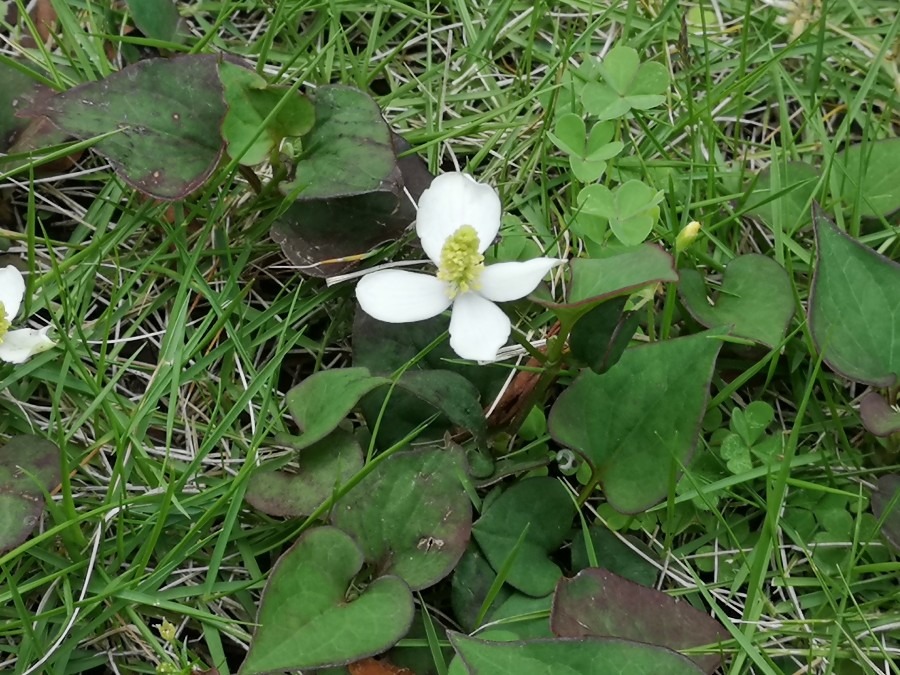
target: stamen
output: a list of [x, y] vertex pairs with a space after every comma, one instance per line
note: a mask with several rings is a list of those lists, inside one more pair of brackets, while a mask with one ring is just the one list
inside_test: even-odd
[[437, 277], [450, 285], [449, 294], [452, 299], [458, 294], [479, 288], [478, 280], [484, 269], [484, 257], [479, 251], [479, 239], [476, 229], [469, 225], [463, 225], [447, 238], [442, 248], [439, 267]]
[[2, 343], [5, 336], [9, 329], [11, 325], [4, 306], [2, 302], [0, 302], [0, 343]]

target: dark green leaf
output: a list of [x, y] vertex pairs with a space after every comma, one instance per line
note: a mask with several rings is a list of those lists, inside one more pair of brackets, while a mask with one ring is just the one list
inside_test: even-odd
[[833, 170], [838, 172], [840, 180], [840, 195], [844, 203], [851, 208], [859, 207], [859, 212], [862, 216], [869, 217], [887, 216], [900, 208], [900, 138], [891, 138], [852, 145], [835, 155]]
[[366, 560], [382, 573], [391, 573], [405, 580], [413, 590], [423, 589], [436, 583], [450, 573], [466, 549], [471, 531], [471, 504], [463, 485], [465, 470], [462, 451], [423, 449], [418, 451], [395, 453], [381, 463], [361, 482], [340, 500], [333, 513], [333, 523], [353, 536], [360, 545]]
[[[551, 628], [558, 637], [576, 638], [588, 636], [622, 638], [680, 650], [707, 645], [714, 645], [727, 637], [727, 633], [720, 624], [685, 601], [674, 598], [658, 590], [640, 585], [604, 569], [590, 568], [580, 572], [574, 578], [560, 580], [555, 593], [551, 618]], [[720, 665], [721, 657], [714, 655], [688, 657], [707, 673], [712, 673]]]
[[647, 509], [666, 496], [672, 476], [678, 474], [682, 465], [687, 465], [695, 447], [707, 401], [714, 363], [721, 345], [721, 340], [709, 333], [655, 343], [627, 350], [615, 368], [601, 376], [589, 371], [583, 372], [556, 401], [549, 416], [550, 432], [558, 442], [584, 454], [595, 466], [610, 504], [622, 513], [636, 513]]
[[623, 311], [627, 298], [620, 296], [597, 306], [582, 316], [570, 334], [569, 343], [572, 354], [598, 374], [603, 374], [618, 362], [627, 347], [637, 328], [641, 316], [636, 313]]
[[135, 25], [145, 36], [152, 39], [170, 42], [181, 41], [176, 39], [180, 22], [180, 16], [177, 8], [173, 0], [127, 0], [127, 4]]
[[[651, 559], [655, 557], [639, 539], [627, 537], [631, 545], [626, 544], [614, 533], [600, 524], [590, 527], [589, 533], [594, 551], [600, 566], [623, 577], [643, 586], [653, 587], [659, 575], [658, 569], [650, 562], [639, 554], [635, 549], [639, 550]], [[575, 536], [571, 550], [573, 569], [579, 571], [590, 566], [583, 534]]]
[[289, 391], [286, 396], [286, 404], [293, 418], [304, 433], [294, 444], [295, 449], [301, 450], [323, 439], [330, 434], [358, 403], [365, 394], [383, 385], [390, 384], [391, 380], [387, 378], [374, 376], [365, 368], [345, 368], [321, 371], [311, 376]]
[[888, 387], [896, 385], [900, 376], [900, 265], [856, 241], [838, 229], [819, 208], [814, 207], [814, 218], [817, 246], [815, 271], [809, 304], [809, 320], [813, 339], [823, 358], [830, 367], [847, 378], [873, 385]]
[[[564, 486], [558, 480], [537, 476], [514, 484], [493, 501], [473, 527], [473, 535], [494, 569], [500, 571], [511, 556], [516, 555], [505, 580], [510, 585], [528, 595], [541, 597], [551, 593], [562, 572], [547, 556], [558, 549], [571, 531], [571, 523], [575, 513], [574, 503]], [[527, 532], [520, 546], [516, 551], [516, 545], [527, 527]]]
[[697, 321], [709, 328], [724, 326], [730, 328], [730, 334], [759, 342], [773, 348], [780, 345], [794, 313], [794, 301], [790, 278], [784, 269], [775, 261], [768, 257], [756, 254], [741, 255], [729, 262], [724, 273], [719, 291], [711, 305], [707, 299], [707, 289], [700, 273], [695, 270], [685, 269], [680, 270], [679, 292], [686, 308]]
[[241, 675], [255, 675], [277, 671], [304, 669], [346, 664], [384, 651], [404, 636], [410, 627], [414, 611], [413, 597], [406, 584], [395, 576], [380, 576], [358, 593], [350, 586], [363, 565], [363, 555], [350, 537], [336, 528], [322, 527], [309, 530], [278, 560], [264, 589], [250, 650], [239, 671]]
[[628, 640], [595, 638], [535, 640], [516, 642], [490, 642], [464, 636], [457, 633], [450, 633], [450, 641], [467, 666], [469, 675], [496, 675], [503, 673], [522, 675], [632, 675], [639, 674], [692, 675], [703, 672], [688, 659], [671, 650]]
[[21, 435], [11, 438], [0, 450], [0, 554], [10, 550], [27, 540], [37, 524], [44, 509], [45, 493], [60, 483], [60, 449], [54, 444], [37, 436]]
[[109, 160], [126, 183], [149, 196], [163, 200], [181, 199], [201, 186], [217, 165], [224, 146], [220, 133], [225, 107], [217, 67], [218, 57], [211, 55], [187, 55], [172, 59], [149, 59], [128, 67], [101, 80], [80, 85], [46, 100], [39, 101], [22, 112], [32, 117], [46, 116], [57, 126], [78, 139], [88, 139], [110, 134], [95, 143], [94, 149]]
[[[450, 597], [454, 615], [461, 626], [470, 632], [478, 628], [477, 619], [490, 590], [496, 579], [497, 575], [475, 542], [471, 540], [469, 546], [453, 572]], [[492, 604], [501, 605], [511, 594], [511, 589], [504, 584]]]
[[254, 507], [269, 515], [285, 517], [297, 517], [311, 514], [324, 502], [332, 496], [336, 488], [347, 483], [363, 466], [363, 453], [354, 437], [348, 432], [336, 429], [323, 439], [307, 447], [301, 442], [303, 449], [299, 454], [296, 468], [292, 471], [266, 469], [265, 464], [252, 474], [245, 495], [245, 500]]

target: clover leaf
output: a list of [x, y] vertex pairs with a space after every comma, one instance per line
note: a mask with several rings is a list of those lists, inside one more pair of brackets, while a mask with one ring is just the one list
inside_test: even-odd
[[587, 83], [582, 91], [582, 102], [586, 110], [602, 120], [612, 120], [623, 116], [633, 109], [646, 110], [659, 105], [665, 101], [664, 93], [669, 83], [669, 73], [662, 64], [654, 62], [640, 63], [637, 51], [629, 47], [620, 46], [611, 50], [600, 65], [598, 69], [604, 81]]
[[549, 133], [548, 137], [558, 148], [569, 155], [570, 166], [575, 177], [581, 182], [590, 183], [598, 180], [607, 167], [607, 160], [617, 155], [625, 145], [619, 141], [612, 141], [615, 129], [614, 125], [608, 121], [595, 124], [588, 134], [584, 121], [580, 116], [570, 113], [559, 118], [554, 128], [554, 133]]
[[663, 192], [654, 190], [639, 180], [631, 180], [613, 190], [601, 185], [590, 185], [582, 189], [578, 196], [578, 203], [584, 213], [601, 217], [607, 220], [614, 234], [621, 243], [627, 246], [635, 246], [643, 242], [651, 232], [660, 212], [658, 205], [663, 200]]

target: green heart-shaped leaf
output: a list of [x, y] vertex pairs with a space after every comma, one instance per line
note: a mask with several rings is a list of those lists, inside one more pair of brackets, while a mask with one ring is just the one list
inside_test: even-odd
[[604, 160], [585, 160], [575, 156], [570, 156], [569, 161], [573, 173], [578, 180], [584, 183], [590, 183], [599, 179], [605, 171], [608, 163]]
[[462, 450], [423, 449], [416, 451], [396, 453], [381, 463], [336, 505], [332, 518], [334, 524], [352, 535], [362, 548], [366, 560], [381, 572], [388, 572], [404, 579], [412, 590], [420, 590], [436, 583], [450, 573], [466, 549], [471, 531], [471, 504], [464, 487], [465, 468]]
[[490, 563], [495, 570], [505, 569], [512, 559], [506, 579], [509, 585], [528, 595], [541, 597], [551, 593], [557, 580], [562, 575], [560, 568], [548, 558], [548, 554], [558, 549], [569, 533], [575, 507], [566, 489], [555, 478], [535, 477], [514, 484], [493, 501], [473, 526], [473, 535]]
[[586, 130], [584, 121], [582, 117], [571, 112], [560, 117], [554, 126], [554, 132], [548, 134], [548, 138], [562, 151], [572, 156], [581, 157], [585, 155]]
[[[588, 568], [580, 572], [573, 578], [560, 580], [555, 593], [551, 618], [551, 627], [556, 636], [574, 638], [589, 636], [619, 638], [647, 643], [677, 650], [716, 644], [727, 637], [727, 633], [720, 624], [687, 602], [670, 596], [658, 590], [640, 585], [602, 568]], [[709, 674], [715, 671], [722, 660], [718, 655], [688, 657]]]
[[179, 12], [173, 0], [127, 0], [128, 8], [136, 27], [148, 38], [169, 42], [181, 41], [176, 38], [181, 21]]
[[722, 342], [710, 332], [626, 350], [618, 364], [602, 376], [586, 370], [561, 394], [552, 408], [548, 422], [551, 434], [558, 442], [582, 453], [594, 464], [610, 504], [620, 512], [636, 513], [651, 507], [667, 495], [672, 475], [688, 464], [696, 443], [707, 401], [714, 363]]
[[842, 201], [850, 208], [855, 208], [858, 204], [860, 216], [868, 217], [887, 216], [900, 208], [900, 138], [891, 138], [852, 145], [835, 155], [833, 170], [837, 171]]
[[141, 192], [161, 200], [181, 199], [201, 186], [216, 167], [224, 147], [220, 132], [226, 109], [217, 68], [218, 57], [213, 55], [186, 55], [170, 59], [150, 59], [141, 61], [101, 80], [85, 83], [52, 97], [36, 102], [21, 113], [31, 117], [46, 116], [57, 126], [76, 138], [83, 140], [102, 136], [93, 149], [108, 159], [125, 182]]
[[707, 299], [707, 290], [700, 272], [687, 269], [680, 270], [679, 292], [685, 306], [693, 317], [706, 327], [730, 326], [731, 334], [753, 340], [773, 348], [780, 344], [794, 314], [794, 301], [791, 281], [785, 270], [775, 260], [755, 253], [734, 258], [726, 267], [720, 289], [712, 306]]
[[384, 651], [401, 639], [410, 627], [414, 612], [413, 597], [407, 585], [396, 576], [380, 576], [358, 593], [350, 588], [354, 578], [363, 567], [363, 555], [351, 538], [336, 528], [320, 527], [306, 531], [292, 547], [279, 558], [264, 589], [250, 650], [240, 669], [240, 675], [254, 675], [276, 671], [294, 670], [346, 664]]
[[298, 441], [303, 451], [299, 453], [296, 467], [292, 472], [269, 469], [264, 465], [252, 473], [244, 498], [252, 506], [269, 515], [285, 517], [295, 517], [309, 515], [334, 494], [335, 489], [347, 483], [364, 466], [362, 450], [352, 434], [340, 429], [336, 429], [323, 439], [307, 447], [304, 441], [291, 437], [278, 439], [286, 445], [291, 445], [294, 440]]
[[571, 280], [567, 287], [568, 295], [565, 302], [559, 303], [553, 302], [540, 289], [532, 297], [535, 301], [551, 309], [558, 315], [574, 323], [594, 307], [607, 300], [632, 293], [651, 284], [678, 280], [678, 275], [674, 268], [674, 260], [668, 253], [656, 245], [644, 244], [639, 247], [615, 251], [607, 257], [586, 259], [582, 258], [573, 260], [569, 265]]
[[625, 46], [616, 46], [609, 51], [600, 64], [599, 70], [603, 78], [614, 91], [623, 96], [627, 95], [630, 91], [633, 81], [639, 70], [640, 64], [639, 55], [635, 49]]
[[317, 89], [315, 99], [315, 125], [304, 142], [304, 151], [298, 163], [296, 179], [281, 185], [284, 194], [299, 196], [303, 200], [330, 198], [384, 191], [386, 185], [401, 184], [401, 177], [392, 143], [391, 132], [383, 118], [379, 106], [368, 94], [355, 88], [341, 85], [327, 85]]
[[44, 439], [29, 434], [12, 437], [0, 450], [0, 554], [12, 549], [26, 540], [37, 524], [44, 509], [44, 493], [60, 483], [60, 450], [56, 445]]
[[467, 637], [457, 633], [450, 633], [451, 643], [466, 665], [469, 675], [497, 675], [502, 672], [519, 675], [549, 675], [558, 673], [568, 675], [634, 675], [638, 672], [671, 675], [696, 675], [703, 672], [687, 658], [668, 649], [626, 640], [595, 638], [564, 639], [494, 642]]
[[847, 378], [876, 386], [893, 387], [900, 379], [900, 265], [856, 241], [838, 229], [816, 205], [813, 210], [817, 245], [815, 270], [809, 304], [809, 320], [813, 339], [825, 362], [833, 369]]

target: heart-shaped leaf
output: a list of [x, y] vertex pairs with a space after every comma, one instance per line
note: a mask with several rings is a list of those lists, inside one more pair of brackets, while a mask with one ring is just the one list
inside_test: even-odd
[[500, 673], [515, 673], [519, 675], [546, 675], [558, 673], [569, 675], [634, 675], [638, 672], [671, 675], [696, 675], [703, 672], [688, 659], [669, 649], [626, 640], [594, 638], [537, 640], [506, 642], [493, 642], [467, 637], [457, 633], [449, 633], [451, 643], [466, 665], [469, 675], [496, 675]]
[[60, 483], [60, 449], [49, 441], [32, 435], [21, 435], [11, 438], [0, 450], [0, 554], [13, 549], [27, 539], [36, 526], [44, 509], [44, 493]]
[[[475, 542], [471, 540], [469, 546], [454, 570], [451, 582], [451, 603], [455, 619], [468, 631], [474, 631], [478, 626], [478, 616], [496, 579], [497, 575]], [[500, 605], [509, 597], [512, 591], [508, 586], [502, 585], [492, 603], [492, 607]]]
[[347, 87], [330, 85], [318, 88], [315, 102], [316, 120], [314, 129], [304, 140], [304, 154], [297, 169], [297, 179], [281, 187], [292, 193], [299, 191], [299, 198], [276, 221], [269, 234], [282, 248], [287, 256], [307, 274], [324, 277], [340, 273], [354, 266], [354, 257], [366, 252], [379, 243], [398, 238], [415, 218], [415, 209], [410, 199], [416, 202], [433, 179], [420, 157], [408, 153], [410, 145], [390, 130], [382, 118], [377, 104], [366, 93]]
[[584, 121], [582, 117], [571, 112], [560, 117], [556, 122], [553, 132], [548, 133], [548, 138], [562, 151], [572, 156], [583, 157], [585, 153], [586, 129]]
[[[251, 166], [264, 161], [272, 150], [283, 138], [301, 136], [311, 130], [315, 117], [315, 110], [311, 102], [306, 97], [283, 86], [269, 86], [264, 78], [252, 71], [224, 61], [218, 66], [229, 108], [223, 123], [222, 130], [230, 157], [242, 152], [239, 158], [241, 164]], [[278, 111], [270, 122], [264, 126], [265, 119], [279, 106]]]
[[[333, 431], [366, 394], [380, 387], [392, 384], [390, 378], [372, 375], [367, 368], [344, 368], [319, 371], [288, 392], [286, 402], [293, 418], [304, 433], [292, 441], [292, 446], [299, 450], [318, 442]], [[479, 440], [484, 438], [486, 424], [475, 387], [461, 376], [448, 371], [411, 371], [403, 374], [395, 386], [412, 394], [441, 412], [454, 424], [470, 430]]]
[[671, 476], [688, 464], [696, 444], [702, 418], [705, 412], [713, 366], [722, 342], [712, 333], [659, 342], [627, 350], [617, 365], [602, 376], [586, 370], [561, 394], [552, 408], [548, 422], [551, 434], [559, 443], [580, 452], [592, 462], [611, 506], [624, 513], [635, 513], [645, 510], [664, 498], [668, 491]]
[[876, 489], [871, 496], [871, 504], [873, 513], [878, 520], [882, 522], [881, 531], [885, 538], [895, 551], [900, 552], [900, 475], [894, 474], [888, 474], [880, 477], [876, 482]]
[[679, 290], [684, 305], [695, 319], [708, 328], [728, 326], [733, 335], [756, 341], [773, 348], [780, 344], [794, 314], [794, 302], [790, 278], [784, 269], [775, 261], [765, 256], [754, 254], [738, 256], [726, 265], [719, 292], [712, 305], [707, 299], [707, 291], [702, 275], [695, 270], [685, 269], [679, 270], [680, 281]]
[[[626, 543], [613, 532], [602, 525], [594, 525], [589, 530], [591, 544], [599, 564], [606, 569], [643, 586], [653, 587], [659, 575], [657, 567], [650, 561], [656, 557], [641, 541], [634, 537], [624, 537], [630, 543]], [[574, 538], [571, 550], [572, 568], [579, 571], [590, 566], [584, 535], [579, 535]], [[643, 556], [636, 551], [642, 551]]]
[[44, 116], [69, 134], [81, 140], [103, 136], [93, 147], [109, 160], [126, 183], [149, 196], [163, 200], [181, 199], [201, 186], [217, 165], [224, 146], [219, 132], [226, 110], [217, 68], [218, 57], [213, 55], [187, 55], [171, 59], [150, 59], [141, 61], [101, 80], [80, 85], [53, 97], [36, 102], [20, 114], [31, 117]]
[[835, 371], [848, 378], [876, 386], [893, 387], [900, 379], [900, 265], [856, 241], [838, 229], [816, 205], [813, 211], [817, 246], [815, 271], [809, 304], [809, 320], [813, 339], [825, 362]]
[[535, 477], [516, 483], [500, 494], [489, 506], [473, 527], [473, 535], [493, 568], [499, 571], [512, 559], [506, 578], [508, 584], [527, 595], [540, 597], [550, 594], [562, 572], [547, 556], [557, 550], [568, 536], [575, 509], [573, 501], [561, 483], [553, 478]]
[[884, 437], [900, 432], [900, 412], [891, 407], [889, 403], [878, 392], [868, 392], [860, 402], [860, 407], [859, 411], [861, 420], [865, 428], [874, 435]]
[[467, 547], [471, 530], [471, 504], [464, 487], [465, 468], [462, 450], [427, 449], [396, 453], [381, 463], [364, 479], [340, 500], [333, 513], [332, 519], [334, 524], [352, 535], [362, 548], [366, 560], [382, 573], [389, 573], [404, 579], [413, 591], [432, 586], [450, 573]]
[[405, 582], [395, 576], [380, 576], [358, 593], [351, 585], [363, 566], [363, 555], [352, 539], [336, 528], [320, 527], [306, 531], [292, 547], [279, 558], [264, 589], [250, 650], [240, 669], [240, 675], [254, 675], [276, 671], [293, 670], [341, 665], [383, 652], [404, 636], [410, 627], [414, 611], [413, 597]]
[[887, 216], [900, 208], [900, 138], [891, 138], [852, 145], [835, 155], [833, 169], [839, 173], [841, 200], [850, 208], [854, 208], [858, 205], [860, 215], [867, 217]]
[[17, 110], [34, 101], [35, 97], [41, 95], [45, 96], [52, 94], [46, 87], [42, 87], [36, 80], [5, 62], [0, 61], [0, 152], [6, 152], [13, 143], [17, 135], [30, 123], [15, 114]]
[[[351, 433], [336, 428], [326, 437], [308, 447], [304, 447], [298, 458], [296, 468], [292, 471], [269, 469], [264, 465], [252, 474], [244, 498], [252, 506], [269, 515], [284, 517], [295, 517], [309, 515], [334, 494], [335, 489], [347, 483], [364, 465], [362, 450]], [[286, 445], [291, 445], [291, 439], [281, 439]]]
[[812, 165], [800, 162], [789, 162], [782, 164], [776, 162], [760, 173], [753, 187], [752, 195], [748, 199], [747, 213], [758, 217], [773, 229], [780, 224], [781, 231], [794, 232], [811, 223], [811, 219], [809, 205], [816, 189], [820, 174], [818, 169]]
[[292, 443], [297, 450], [301, 450], [323, 439], [334, 430], [358, 403], [365, 394], [381, 386], [390, 384], [390, 378], [374, 376], [365, 368], [343, 368], [321, 371], [309, 377], [288, 392], [286, 396], [286, 404], [293, 418], [304, 434]]
[[[729, 635], [720, 624], [685, 601], [674, 598], [658, 590], [640, 585], [602, 568], [588, 568], [580, 572], [573, 578], [560, 580], [555, 593], [551, 617], [551, 628], [558, 637], [577, 638], [587, 636], [622, 638], [680, 650], [719, 643]], [[722, 660], [718, 655], [688, 657], [707, 673], [714, 672]]]
[[173, 0], [127, 0], [128, 8], [135, 25], [146, 37], [156, 40], [171, 42], [180, 41], [176, 38], [181, 21], [179, 12]]
[[616, 251], [607, 257], [586, 259], [582, 258], [574, 259], [569, 266], [571, 280], [567, 286], [568, 296], [562, 304], [554, 302], [538, 291], [532, 296], [534, 300], [573, 322], [601, 303], [614, 298], [630, 294], [647, 286], [661, 282], [678, 280], [673, 258], [660, 247], [650, 244], [644, 244], [639, 247]]

